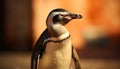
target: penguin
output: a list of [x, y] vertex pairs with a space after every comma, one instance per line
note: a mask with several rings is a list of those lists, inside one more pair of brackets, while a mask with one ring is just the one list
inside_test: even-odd
[[65, 25], [71, 21], [71, 20], [76, 19], [81, 19], [82, 17], [82, 15], [78, 14], [70, 13], [70, 12], [66, 10], [61, 8], [57, 8], [57, 9], [52, 10], [49, 14], [46, 20], [46, 24], [47, 28], [43, 32], [37, 41], [34, 47], [31, 58], [31, 69], [81, 69], [81, 68], [78, 55], [76, 51], [73, 47], [71, 39], [71, 37], [68, 31], [65, 27]]

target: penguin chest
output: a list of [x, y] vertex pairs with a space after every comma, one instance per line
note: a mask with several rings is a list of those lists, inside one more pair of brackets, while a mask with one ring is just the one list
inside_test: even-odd
[[67, 38], [69, 39], [66, 39], [62, 41], [58, 42], [60, 41], [56, 42], [58, 41], [54, 42], [56, 41], [51, 41], [47, 43], [46, 42], [46, 47], [45, 52], [39, 62], [40, 63], [39, 66], [40, 69], [69, 69], [70, 65], [71, 57], [72, 52], [71, 54], [72, 47], [71, 44], [72, 46], [71, 42], [71, 38]]

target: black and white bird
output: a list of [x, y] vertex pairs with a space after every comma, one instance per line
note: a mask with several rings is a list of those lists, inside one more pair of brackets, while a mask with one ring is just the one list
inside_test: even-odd
[[47, 29], [44, 31], [36, 43], [36, 44], [33, 51], [31, 59], [31, 69], [81, 69], [79, 61], [79, 58], [75, 49], [73, 48], [70, 35], [68, 31], [64, 26], [70, 21], [73, 19], [80, 19], [83, 17], [79, 14], [75, 14], [71, 13], [64, 9], [58, 8], [59, 9], [55, 9], [50, 12], [46, 20]]

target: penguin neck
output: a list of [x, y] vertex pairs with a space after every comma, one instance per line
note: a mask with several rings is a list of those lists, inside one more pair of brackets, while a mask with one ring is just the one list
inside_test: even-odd
[[[64, 38], [65, 34], [68, 34], [69, 35], [68, 30], [64, 26], [58, 23], [54, 24], [52, 23], [49, 26], [46, 27], [48, 28], [48, 32], [50, 34], [50, 37], [60, 37], [60, 36], [63, 36]], [[64, 35], [64, 36], [63, 35]]]

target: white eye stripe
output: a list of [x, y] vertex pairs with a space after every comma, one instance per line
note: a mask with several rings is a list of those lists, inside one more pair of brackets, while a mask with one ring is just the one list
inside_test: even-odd
[[53, 17], [56, 15], [61, 14], [68, 14], [68, 12], [54, 12], [50, 15]]

